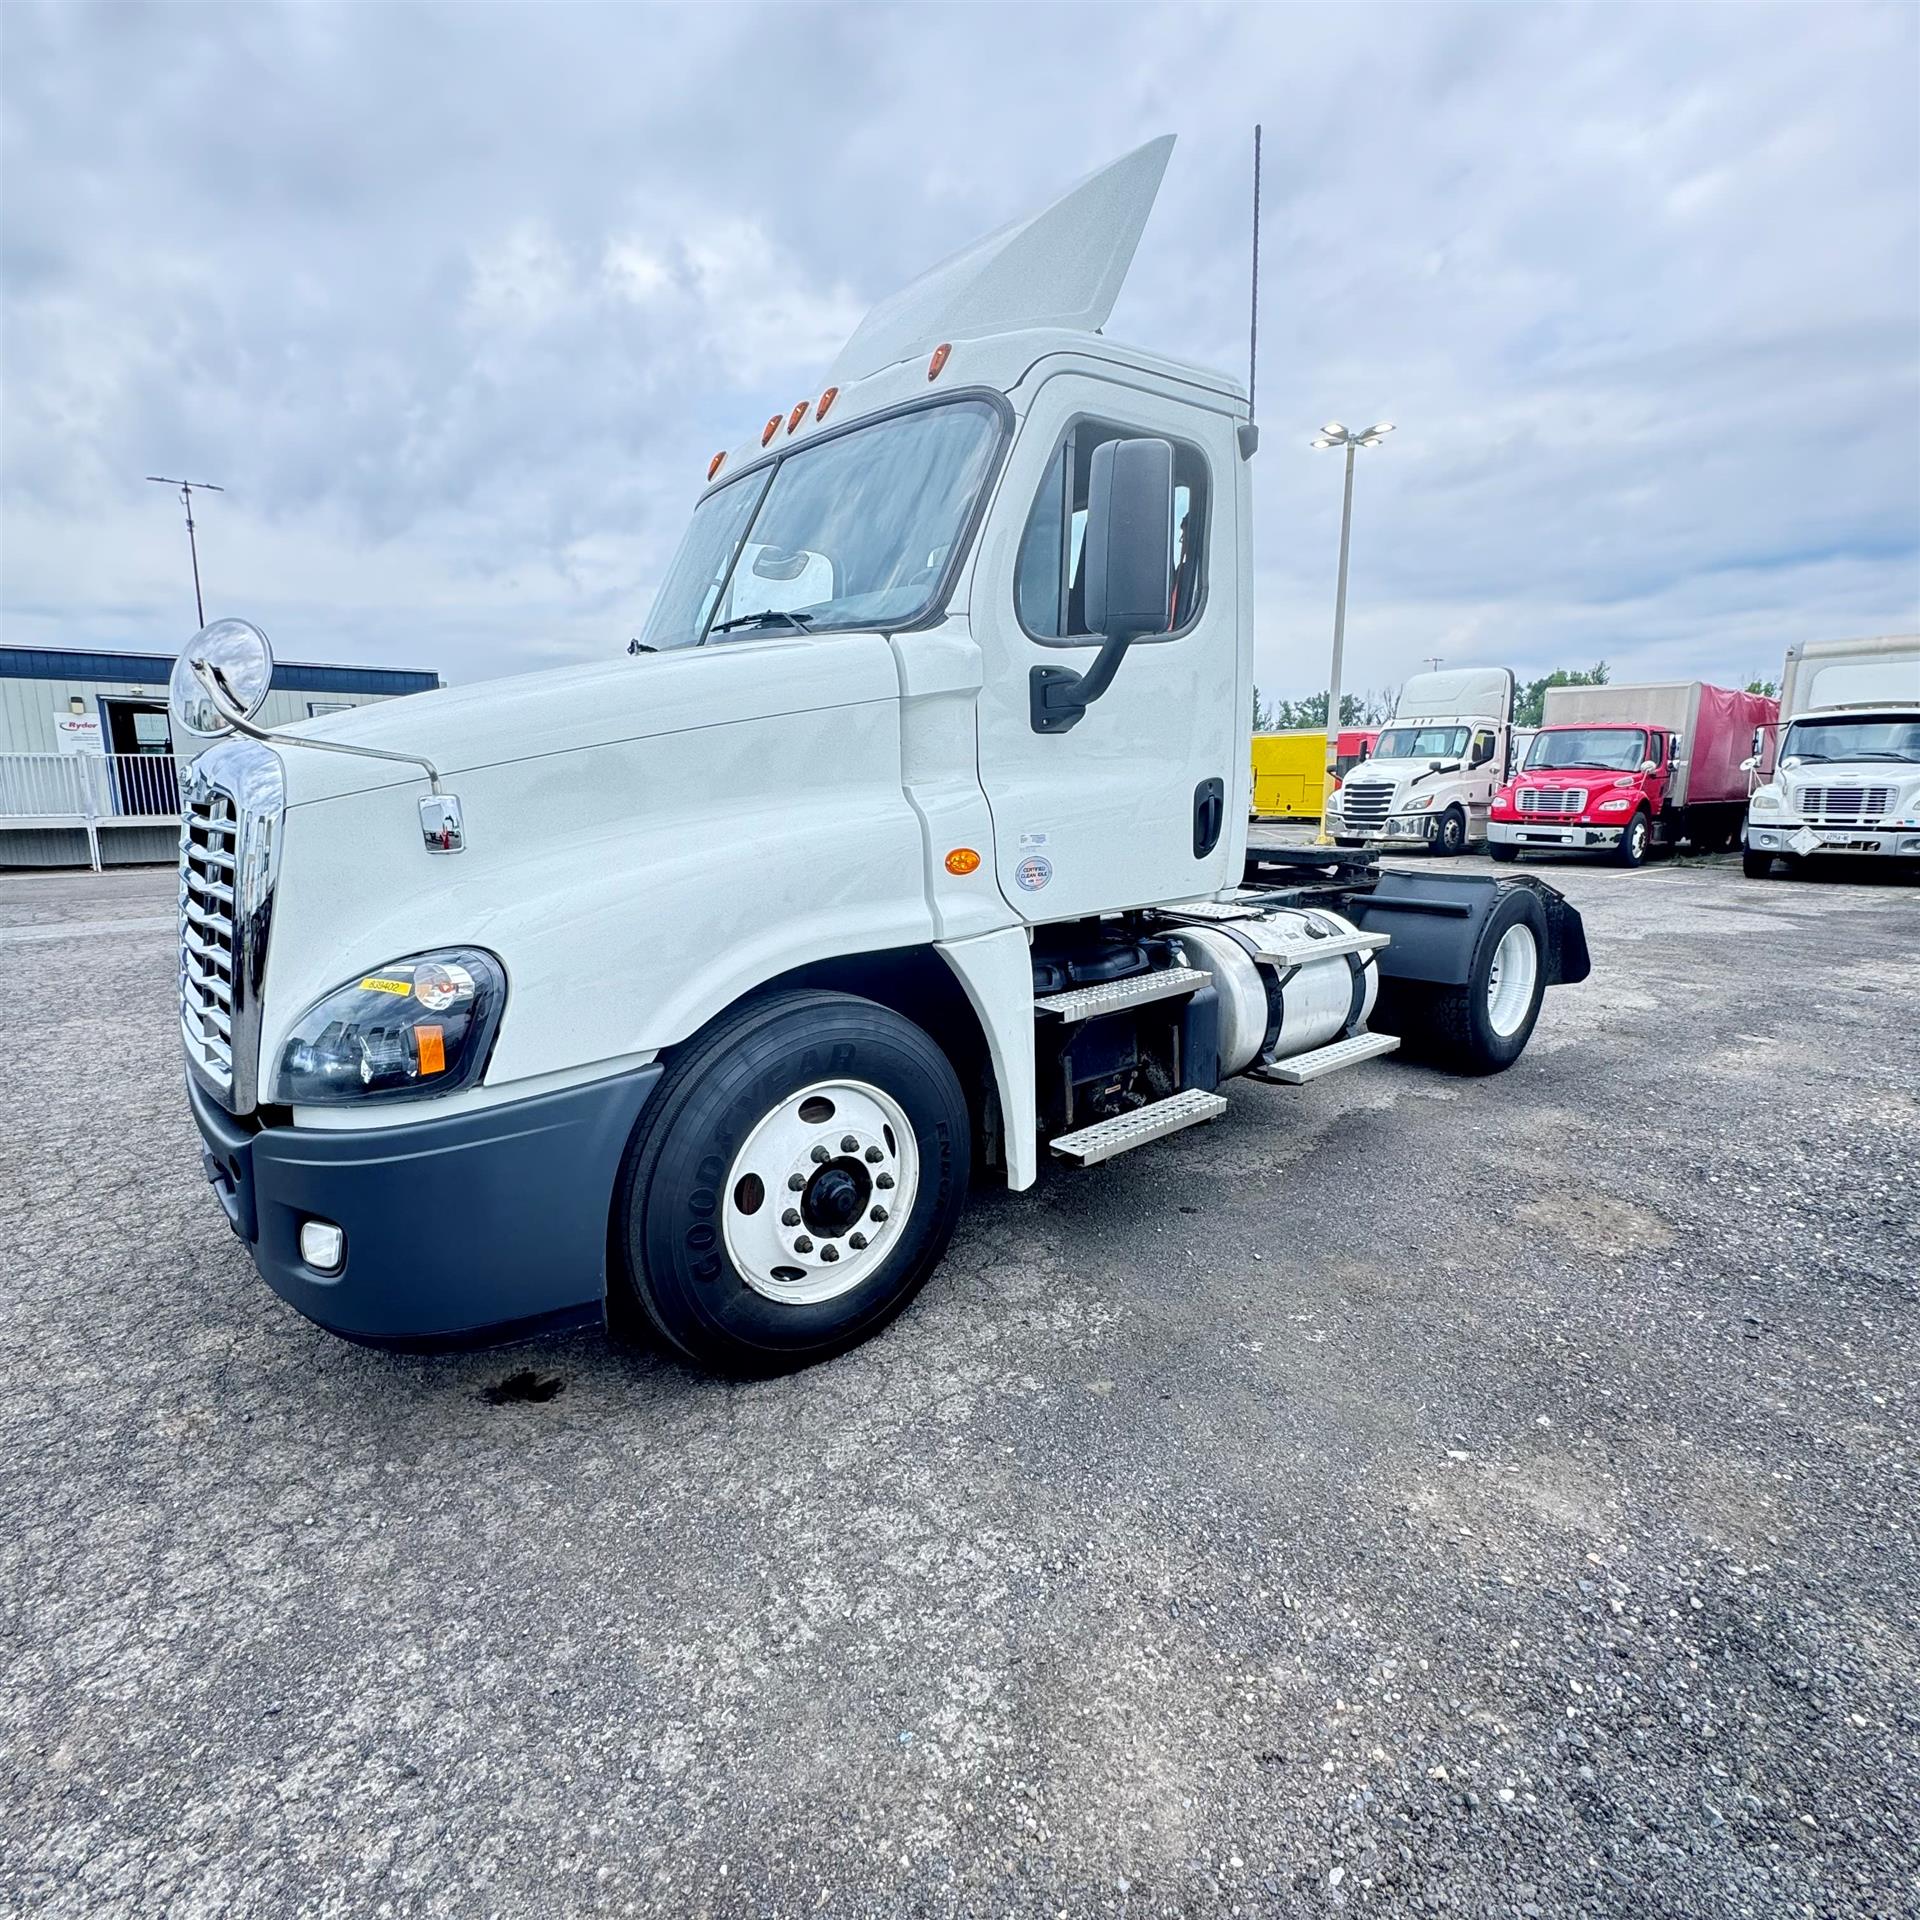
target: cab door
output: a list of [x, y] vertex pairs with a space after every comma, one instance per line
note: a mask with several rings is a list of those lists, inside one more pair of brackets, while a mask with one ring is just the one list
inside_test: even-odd
[[[993, 817], [996, 878], [1006, 901], [1028, 922], [1056, 921], [1206, 895], [1240, 876], [1249, 803], [1250, 617], [1238, 588], [1246, 493], [1227, 399], [1195, 388], [1191, 401], [1071, 370], [1044, 378], [1033, 397], [983, 536], [969, 607], [970, 626], [983, 654], [984, 680], [978, 706], [980, 779]], [[1144, 635], [1128, 649], [1111, 684], [1068, 731], [1040, 731], [1033, 710], [1033, 668], [1091, 669], [1101, 637], [1087, 631], [1081, 571], [1091, 454], [1115, 438], [1161, 439], [1173, 446], [1175, 564], [1166, 631]]]

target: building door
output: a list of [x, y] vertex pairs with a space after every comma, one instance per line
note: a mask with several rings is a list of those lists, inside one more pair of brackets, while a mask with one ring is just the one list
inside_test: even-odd
[[116, 812], [122, 815], [176, 816], [181, 806], [168, 711], [165, 703], [121, 698], [103, 698], [101, 702], [105, 722]]

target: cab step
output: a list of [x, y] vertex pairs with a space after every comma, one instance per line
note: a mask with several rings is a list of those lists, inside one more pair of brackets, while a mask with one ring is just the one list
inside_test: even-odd
[[1287, 1085], [1300, 1085], [1398, 1049], [1401, 1043], [1399, 1035], [1367, 1032], [1250, 1070], [1250, 1077]]
[[1036, 1010], [1056, 1015], [1067, 1022], [1077, 1022], [1159, 1000], [1189, 995], [1211, 981], [1205, 971], [1186, 967], [1168, 967], [1035, 999]]
[[1069, 1162], [1083, 1166], [1096, 1164], [1180, 1130], [1215, 1118], [1228, 1107], [1224, 1096], [1198, 1089], [1188, 1089], [1130, 1112], [1053, 1138], [1052, 1151]]

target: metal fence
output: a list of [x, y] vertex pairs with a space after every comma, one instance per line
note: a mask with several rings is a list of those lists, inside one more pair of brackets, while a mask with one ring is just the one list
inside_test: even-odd
[[181, 809], [180, 764], [171, 754], [42, 754], [0, 753], [0, 829], [80, 828], [86, 832], [92, 867], [101, 870], [99, 832], [116, 827], [165, 827], [177, 824]]

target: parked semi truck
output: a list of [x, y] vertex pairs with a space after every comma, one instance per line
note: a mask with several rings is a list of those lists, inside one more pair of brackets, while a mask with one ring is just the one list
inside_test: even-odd
[[184, 648], [172, 687], [180, 727], [215, 741], [189, 768], [181, 857], [180, 1029], [208, 1179], [267, 1282], [303, 1314], [354, 1340], [435, 1347], [606, 1318], [721, 1371], [774, 1371], [829, 1355], [885, 1325], [936, 1268], [977, 1166], [1028, 1188], [1043, 1156], [1087, 1166], [1219, 1115], [1235, 1075], [1296, 1087], [1402, 1046], [1471, 1073], [1502, 1069], [1528, 1044], [1546, 987], [1589, 971], [1580, 915], [1539, 881], [1382, 872], [1369, 858], [1247, 855], [1252, 422], [1233, 378], [1122, 345], [1101, 333], [1168, 159], [1162, 139], [924, 276], [866, 318], [821, 386], [716, 458], [633, 657], [435, 693], [269, 733], [251, 717], [272, 673], [265, 637], [244, 621], [215, 622]]
[[1749, 769], [1757, 779], [1747, 808], [1744, 865], [1748, 878], [1769, 878], [1779, 862], [1793, 876], [1808, 858], [1873, 859], [1920, 863], [1920, 635], [1884, 637], [1804, 643], [1788, 648], [1780, 682], [1779, 724], [1756, 733]]
[[1641, 865], [1652, 847], [1687, 842], [1704, 851], [1733, 845], [1744, 818], [1748, 780], [1745, 768], [1756, 730], [1777, 719], [1777, 702], [1768, 697], [1690, 680], [1646, 684], [1550, 687], [1545, 693], [1542, 728], [1531, 737], [1514, 777], [1493, 796], [1488, 847], [1495, 860], [1512, 861], [1525, 850], [1601, 853], [1629, 866]]
[[1392, 716], [1378, 735], [1371, 758], [1345, 781], [1328, 814], [1327, 827], [1339, 846], [1424, 844], [1436, 853], [1456, 854], [1485, 839], [1492, 795], [1508, 774], [1515, 683], [1508, 669], [1473, 668], [1438, 670], [1410, 677], [1399, 690]]

